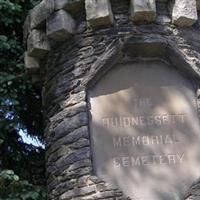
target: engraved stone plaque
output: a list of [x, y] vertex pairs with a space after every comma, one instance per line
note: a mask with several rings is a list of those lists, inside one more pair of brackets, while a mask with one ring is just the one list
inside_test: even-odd
[[134, 200], [178, 200], [182, 199], [184, 194], [193, 182], [200, 177], [200, 130], [197, 112], [195, 84], [177, 71], [173, 67], [161, 62], [154, 62], [145, 62], [126, 64], [120, 64], [116, 66], [105, 75], [89, 92], [89, 98], [91, 107], [90, 114], [90, 129], [92, 142], [94, 166], [97, 176], [121, 189], [127, 195]]

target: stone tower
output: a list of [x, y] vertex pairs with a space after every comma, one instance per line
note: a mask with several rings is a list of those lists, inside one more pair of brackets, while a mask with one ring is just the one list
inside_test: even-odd
[[[26, 45], [25, 61], [27, 72], [31, 74], [32, 78], [42, 83], [45, 127], [45, 136], [47, 144], [46, 151], [46, 162], [48, 199], [53, 200], [93, 200], [97, 199], [120, 200], [124, 199], [151, 200], [147, 198], [130, 196], [126, 189], [126, 183], [122, 186], [109, 181], [98, 174], [98, 168], [95, 164], [97, 159], [101, 163], [93, 152], [96, 147], [93, 143], [93, 137], [91, 129], [91, 105], [89, 93], [101, 79], [118, 65], [122, 66], [126, 63], [143, 63], [155, 61], [164, 63], [171, 66], [186, 78], [195, 82], [196, 108], [199, 114], [200, 101], [199, 92], [200, 68], [200, 16], [200, 0], [194, 0], [43, 0], [31, 10], [24, 24], [24, 41]], [[181, 197], [171, 196], [171, 190], [168, 195], [158, 196], [153, 200], [179, 199], [200, 200], [200, 192], [198, 180], [194, 180], [191, 190], [183, 188], [187, 192]], [[177, 193], [183, 189], [177, 186]], [[159, 163], [163, 162], [164, 157], [160, 158]], [[124, 167], [129, 164], [124, 160]], [[104, 150], [104, 144], [100, 147]], [[162, 187], [157, 184], [157, 188]]]

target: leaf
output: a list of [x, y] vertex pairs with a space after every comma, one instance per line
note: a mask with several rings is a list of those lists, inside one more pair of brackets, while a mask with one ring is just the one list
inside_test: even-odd
[[29, 199], [34, 200], [39, 200], [40, 195], [39, 194], [39, 193], [32, 191], [34, 192], [29, 192], [21, 195], [22, 200], [31, 200]]
[[13, 177], [14, 181], [19, 181], [19, 176], [15, 175]]

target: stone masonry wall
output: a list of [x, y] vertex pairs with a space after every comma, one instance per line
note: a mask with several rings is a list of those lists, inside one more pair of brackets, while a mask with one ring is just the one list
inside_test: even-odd
[[[39, 76], [43, 86], [43, 98], [45, 126], [45, 134], [47, 143], [46, 160], [48, 198], [52, 200], [92, 200], [99, 199], [116, 200], [131, 199], [123, 194], [123, 192], [95, 176], [92, 163], [92, 154], [89, 129], [89, 103], [87, 99], [87, 92], [90, 88], [103, 74], [117, 63], [138, 59], [160, 59], [173, 65], [187, 76], [191, 76], [198, 81], [200, 76], [200, 19], [198, 18], [199, 0], [181, 0], [171, 1], [165, 0], [151, 1], [145, 0], [146, 4], [140, 5], [141, 1], [119, 0], [44, 0], [32, 10], [27, 18], [24, 28], [24, 37], [27, 48], [25, 59], [27, 70], [32, 77]], [[197, 180], [185, 196], [186, 200], [196, 200], [200, 199], [199, 181]], [[199, 97], [199, 91], [197, 87], [197, 94]]]

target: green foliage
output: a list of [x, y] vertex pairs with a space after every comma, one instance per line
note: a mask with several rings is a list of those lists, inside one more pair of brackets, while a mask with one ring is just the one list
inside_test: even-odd
[[0, 173], [0, 189], [1, 187], [0, 194], [0, 200], [2, 199], [7, 200], [42, 200], [46, 199], [46, 194], [44, 188], [32, 185], [29, 182], [20, 180], [19, 176], [18, 176], [11, 170], [5, 170]]
[[18, 0], [13, 1], [9, 0], [0, 0], [0, 59], [0, 115], [0, 119], [4, 119], [8, 116], [12, 116], [12, 119], [6, 120], [12, 127], [15, 126], [15, 128], [23, 128], [27, 129], [28, 133], [34, 136], [36, 135], [42, 139], [42, 130], [43, 130], [41, 122], [41, 104], [40, 89], [33, 84], [30, 79], [25, 72], [24, 67], [23, 58], [24, 48], [22, 43], [23, 39], [23, 31], [22, 29], [24, 21], [29, 9], [33, 7], [38, 1], [31, 0], [25, 1]]
[[22, 29], [24, 21], [29, 9], [39, 1], [31, 0], [25, 1], [17, 0], [13, 1], [9, 0], [0, 0], [0, 27], [1, 31], [0, 36], [0, 94], [0, 128], [1, 126], [0, 140], [3, 140], [3, 138], [7, 138], [4, 134], [8, 134], [13, 131], [13, 127], [17, 133], [19, 129], [26, 129], [30, 135], [37, 136], [41, 139], [43, 138], [42, 131], [43, 130], [41, 122], [41, 105], [40, 88], [36, 87], [31, 81], [30, 77], [25, 73], [23, 59], [24, 48], [22, 43], [23, 39]]
[[[14, 171], [3, 171], [0, 175], [0, 199], [11, 200], [29, 200], [44, 199], [44, 193], [38, 188], [28, 183], [32, 181], [30, 177], [30, 161], [35, 154], [41, 155], [41, 149], [37, 149], [33, 146], [25, 144], [19, 134], [20, 129], [24, 130], [32, 137], [36, 136], [41, 140], [43, 140], [43, 136], [42, 117], [40, 87], [33, 84], [30, 78], [25, 72], [23, 58], [24, 51], [23, 40], [23, 31], [22, 27], [29, 10], [39, 2], [36, 0], [0, 0], [0, 162], [0, 169], [11, 169]], [[19, 180], [19, 178], [24, 179], [28, 179], [29, 182]], [[15, 176], [14, 172], [20, 176]]]

